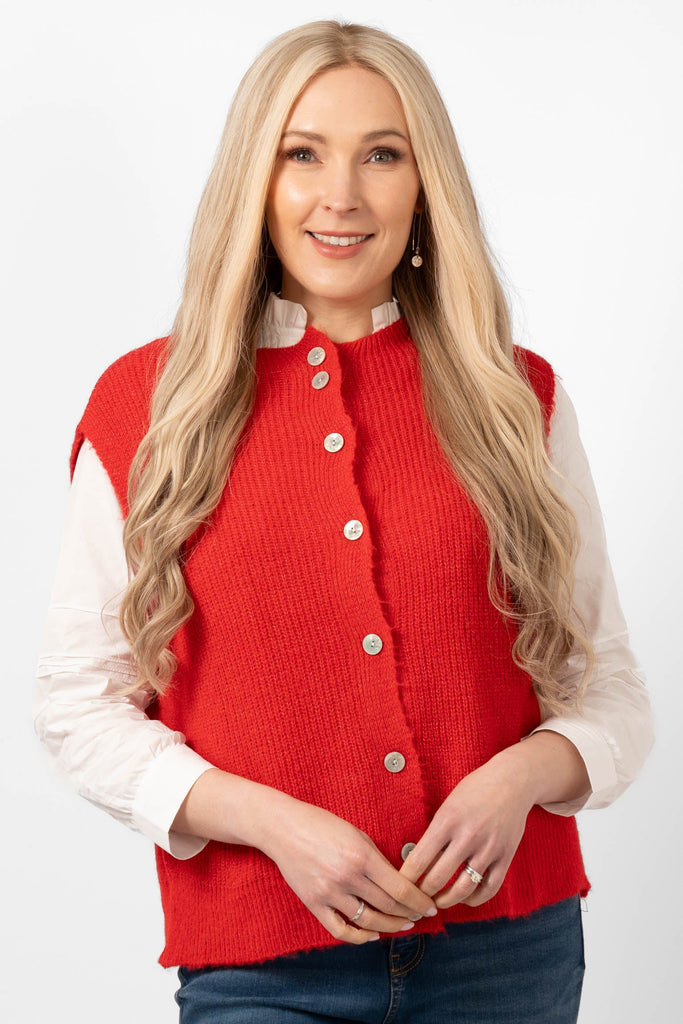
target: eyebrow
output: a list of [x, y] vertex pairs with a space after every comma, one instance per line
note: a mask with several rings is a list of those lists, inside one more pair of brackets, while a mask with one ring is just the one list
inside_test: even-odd
[[[362, 142], [370, 142], [388, 136], [394, 136], [399, 138], [408, 143], [408, 138], [401, 132], [393, 128], [386, 128], [369, 132], [362, 136]], [[310, 140], [324, 143], [326, 141], [324, 136], [317, 133], [304, 130], [291, 129], [283, 133], [283, 138], [293, 135], [306, 138]]]

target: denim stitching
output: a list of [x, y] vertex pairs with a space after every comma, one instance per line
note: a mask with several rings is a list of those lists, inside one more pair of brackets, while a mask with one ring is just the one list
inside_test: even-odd
[[398, 1012], [400, 1006], [402, 991], [402, 976], [399, 971], [394, 969], [394, 961], [399, 959], [399, 954], [391, 954], [390, 981], [390, 1000], [387, 1012], [381, 1023], [382, 1024], [390, 1024], [395, 1018]]
[[418, 966], [424, 957], [425, 951], [425, 943], [424, 936], [420, 934], [418, 937], [418, 945], [413, 956], [413, 959], [402, 967], [396, 973], [401, 975], [405, 975]]
[[399, 966], [400, 962], [400, 953], [390, 953], [391, 964], [390, 969], [390, 976], [391, 996], [388, 1011], [380, 1024], [391, 1024], [399, 1012], [403, 990], [402, 979], [421, 962], [424, 956], [426, 947], [424, 936], [419, 934], [417, 948], [411, 960], [404, 967]]

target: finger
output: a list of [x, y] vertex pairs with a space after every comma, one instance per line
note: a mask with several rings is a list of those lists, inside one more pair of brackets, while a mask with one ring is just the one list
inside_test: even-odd
[[[400, 869], [399, 873], [415, 883], [438, 862], [448, 844], [437, 849], [429, 842], [423, 845], [417, 844], [409, 854]], [[424, 891], [421, 884], [420, 889]]]
[[504, 880], [507, 870], [508, 864], [496, 863], [490, 866], [482, 882], [471, 895], [461, 902], [471, 906], [477, 906], [482, 904], [493, 897], [499, 890]]
[[422, 891], [433, 897], [444, 889], [454, 877], [459, 868], [465, 864], [465, 852], [453, 842], [442, 848], [424, 873], [419, 882], [419, 886]]
[[379, 939], [379, 932], [365, 929], [348, 923], [337, 911], [327, 906], [318, 918], [332, 936], [343, 941], [359, 945], [369, 941]]
[[[348, 897], [348, 910], [345, 902], [340, 911], [348, 918], [349, 924], [354, 925], [367, 931], [388, 932], [393, 933], [408, 930], [414, 926], [414, 922], [406, 920], [404, 916], [389, 916], [380, 912], [373, 906], [363, 901], [363, 904], [359, 904], [359, 898], [354, 895]], [[360, 914], [356, 916], [360, 909]]]
[[386, 860], [378, 859], [377, 866], [373, 863], [371, 872], [368, 876], [369, 881], [373, 882], [398, 904], [410, 910], [412, 915], [433, 916], [435, 905], [430, 896], [417, 887], [411, 879], [406, 877]]
[[[463, 869], [458, 875], [455, 881], [449, 888], [439, 892], [435, 899], [436, 906], [442, 909], [453, 906], [459, 903], [468, 901], [485, 881], [485, 876], [479, 884]], [[467, 863], [483, 877], [486, 869], [483, 865], [478, 865], [476, 858], [472, 856]]]
[[[363, 898], [367, 904], [386, 915], [401, 918], [402, 921], [418, 919], [425, 915], [415, 911], [412, 907], [399, 901], [389, 894], [371, 879], [365, 879], [365, 885], [357, 888], [358, 896]], [[430, 906], [433, 901], [429, 900]]]

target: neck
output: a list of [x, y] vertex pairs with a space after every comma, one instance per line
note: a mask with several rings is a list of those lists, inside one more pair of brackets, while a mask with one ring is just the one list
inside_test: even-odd
[[382, 287], [373, 294], [356, 301], [346, 298], [337, 300], [316, 296], [297, 287], [295, 282], [290, 283], [283, 281], [281, 298], [303, 305], [307, 314], [307, 326], [316, 328], [336, 343], [346, 342], [370, 335], [373, 331], [372, 308], [392, 299], [391, 288]]

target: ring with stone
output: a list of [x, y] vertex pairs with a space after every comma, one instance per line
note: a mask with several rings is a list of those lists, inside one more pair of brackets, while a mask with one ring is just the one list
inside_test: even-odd
[[474, 881], [477, 886], [483, 881], [483, 876], [479, 873], [467, 862], [463, 870]]

